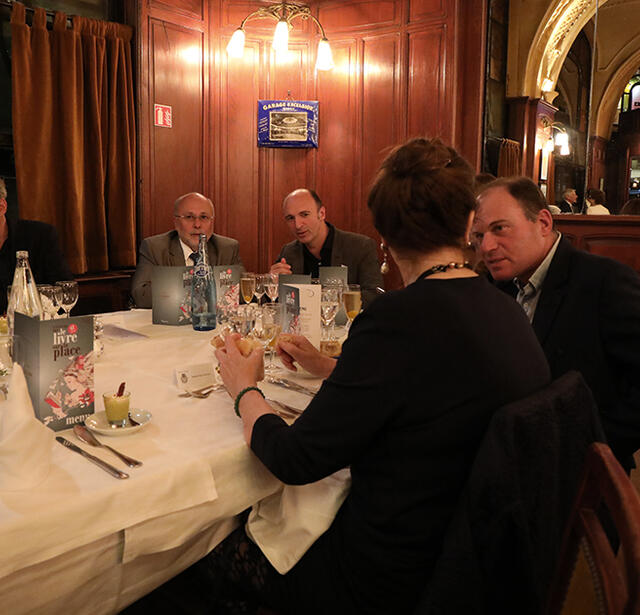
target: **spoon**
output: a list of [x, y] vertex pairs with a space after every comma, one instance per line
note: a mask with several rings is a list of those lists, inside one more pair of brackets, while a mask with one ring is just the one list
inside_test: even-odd
[[196, 398], [201, 399], [207, 398], [211, 393], [222, 390], [224, 389], [224, 385], [220, 384], [210, 385], [201, 389], [191, 391], [187, 391], [184, 393], [177, 395], [180, 397], [192, 397]]
[[73, 428], [74, 433], [79, 439], [88, 444], [93, 446], [105, 448], [109, 450], [122, 460], [128, 467], [138, 467], [144, 464], [140, 461], [139, 461], [119, 452], [111, 447], [102, 443], [83, 425], [75, 425]]

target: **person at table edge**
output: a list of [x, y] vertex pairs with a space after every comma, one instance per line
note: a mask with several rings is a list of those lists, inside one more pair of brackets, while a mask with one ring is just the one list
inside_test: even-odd
[[271, 273], [286, 274], [311, 274], [312, 278], [318, 278], [318, 266], [335, 266], [346, 265], [348, 269], [348, 283], [360, 284], [364, 308], [377, 296], [376, 287], [384, 287], [374, 240], [366, 236], [338, 229], [326, 221], [326, 209], [319, 197], [314, 191], [306, 188], [300, 188], [291, 192], [284, 198], [282, 206], [285, 221], [295, 239], [282, 247], [278, 260], [270, 269]]
[[547, 357], [554, 379], [573, 369], [580, 372], [593, 392], [610, 446], [623, 467], [628, 471], [634, 466], [633, 454], [640, 446], [640, 278], [633, 269], [617, 261], [578, 250], [556, 230], [544, 196], [534, 182], [525, 177], [500, 179], [486, 186], [477, 198], [476, 215], [472, 232], [472, 241], [491, 275], [501, 289], [515, 298], [527, 315]]
[[0, 293], [0, 314], [4, 314], [7, 309], [7, 287], [12, 285], [16, 263], [16, 252], [22, 250], [28, 251], [30, 265], [36, 284], [53, 284], [58, 281], [72, 280], [73, 276], [60, 248], [56, 229], [51, 225], [37, 221], [20, 219], [13, 221], [7, 217], [7, 190], [5, 180], [0, 177], [0, 283], [2, 289]]
[[137, 307], [149, 309], [152, 305], [151, 275], [153, 266], [189, 266], [194, 264], [192, 255], [198, 251], [199, 235], [204, 233], [207, 237], [208, 256], [210, 265], [243, 265], [239, 253], [239, 244], [237, 240], [219, 235], [213, 233], [215, 213], [214, 206], [211, 200], [200, 193], [192, 192], [181, 196], [174, 202], [173, 213], [175, 229], [167, 232], [149, 237], [143, 240], [140, 246], [136, 270], [132, 281], [131, 294]]

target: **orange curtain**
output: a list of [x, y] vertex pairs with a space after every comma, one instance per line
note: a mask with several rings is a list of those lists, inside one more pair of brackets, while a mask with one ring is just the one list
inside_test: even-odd
[[47, 29], [45, 9], [35, 9], [31, 28], [26, 23], [24, 5], [15, 2], [12, 13], [12, 117], [19, 209], [21, 218], [41, 220], [56, 226], [67, 261], [75, 274], [135, 265], [135, 132], [131, 53], [132, 28], [124, 25], [77, 17], [72, 17], [72, 27], [68, 28], [65, 13], [55, 13], [52, 31]]
[[497, 177], [508, 177], [522, 175], [521, 147], [518, 141], [507, 139], [502, 139], [499, 151]]

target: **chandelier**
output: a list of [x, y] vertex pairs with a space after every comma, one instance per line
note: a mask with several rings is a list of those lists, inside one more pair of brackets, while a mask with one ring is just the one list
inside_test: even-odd
[[331, 70], [334, 66], [330, 45], [322, 26], [316, 17], [312, 15], [309, 6], [283, 1], [272, 5], [260, 8], [246, 16], [232, 36], [226, 48], [228, 56], [234, 58], [241, 58], [244, 52], [245, 36], [244, 26], [246, 22], [253, 19], [270, 18], [277, 21], [272, 46], [276, 53], [286, 52], [288, 48], [288, 42], [289, 32], [293, 27], [291, 22], [296, 18], [311, 19], [320, 30], [322, 37], [318, 45], [316, 65], [316, 70]]

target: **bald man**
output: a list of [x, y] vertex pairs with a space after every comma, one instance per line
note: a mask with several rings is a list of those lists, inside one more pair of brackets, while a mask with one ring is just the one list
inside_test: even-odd
[[214, 234], [214, 207], [211, 200], [199, 193], [193, 192], [179, 197], [174, 204], [173, 213], [175, 229], [171, 231], [144, 239], [140, 245], [137, 268], [132, 281], [131, 293], [137, 307], [150, 308], [152, 304], [151, 273], [153, 266], [189, 266], [194, 265], [192, 254], [198, 251], [199, 234], [205, 234], [207, 238], [209, 262], [212, 265], [225, 265], [242, 264], [239, 254], [239, 245], [237, 240]]
[[348, 283], [360, 284], [364, 308], [377, 296], [376, 287], [384, 287], [374, 240], [366, 236], [341, 230], [326, 222], [326, 210], [317, 194], [312, 190], [300, 188], [287, 195], [283, 201], [283, 217], [295, 240], [282, 247], [278, 260], [271, 268], [271, 273], [286, 274], [310, 274], [317, 279], [319, 266], [335, 266], [346, 265], [348, 269]]

